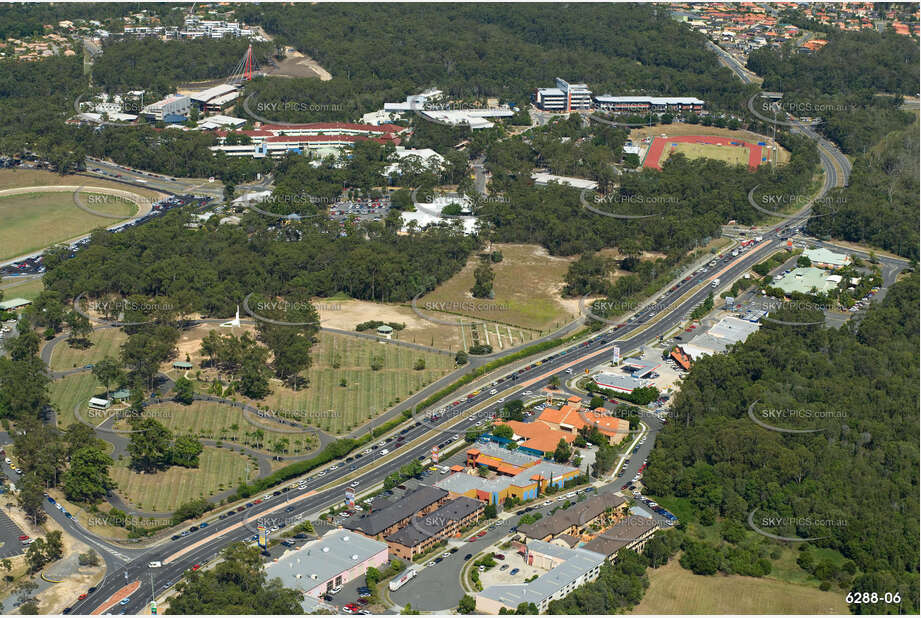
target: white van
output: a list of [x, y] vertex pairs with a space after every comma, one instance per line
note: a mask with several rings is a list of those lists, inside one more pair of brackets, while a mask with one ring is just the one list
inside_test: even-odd
[[711, 286], [714, 288], [718, 287], [718, 286], [720, 283], [720, 279], [717, 278], [712, 281]]
[[158, 568], [162, 567], [162, 563], [159, 561], [152, 561], [148, 563], [148, 567], [151, 568]]

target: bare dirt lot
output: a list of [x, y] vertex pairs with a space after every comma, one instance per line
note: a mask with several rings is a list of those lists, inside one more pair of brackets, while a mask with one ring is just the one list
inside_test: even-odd
[[311, 58], [290, 47], [286, 49], [286, 58], [278, 63], [278, 68], [266, 67], [266, 74], [275, 77], [319, 78], [322, 81], [328, 81], [332, 79], [332, 75]]

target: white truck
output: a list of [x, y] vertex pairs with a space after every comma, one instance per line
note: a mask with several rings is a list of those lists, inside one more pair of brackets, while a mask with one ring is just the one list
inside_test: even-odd
[[720, 283], [720, 279], [716, 278], [718, 279], [714, 279], [711, 283], [711, 286], [714, 288], [718, 287]]
[[414, 567], [410, 567], [392, 579], [389, 583], [389, 587], [392, 592], [400, 588], [416, 576], [417, 572]]

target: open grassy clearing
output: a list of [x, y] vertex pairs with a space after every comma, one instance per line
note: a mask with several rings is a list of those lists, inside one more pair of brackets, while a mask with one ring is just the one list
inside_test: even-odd
[[7, 277], [0, 282], [0, 287], [3, 291], [5, 299], [19, 298], [23, 298], [27, 300], [33, 300], [43, 291], [44, 286], [41, 278]]
[[[576, 317], [578, 310], [571, 300], [565, 300], [560, 296], [565, 276], [572, 258], [551, 257], [542, 246], [511, 244], [494, 244], [491, 249], [503, 252], [503, 261], [490, 265], [495, 274], [494, 299], [474, 299], [470, 291], [474, 284], [474, 271], [481, 261], [477, 255], [473, 255], [459, 273], [419, 299], [417, 305], [426, 314], [445, 320], [452, 320], [452, 314], [459, 314], [466, 323], [472, 320], [494, 322], [511, 326], [514, 332], [528, 330], [546, 332], [557, 329]], [[514, 340], [516, 345], [528, 340], [528, 332], [519, 332]], [[436, 303], [446, 303], [445, 311], [429, 310]], [[539, 333], [532, 332], [530, 338], [536, 337]]]
[[87, 176], [70, 174], [62, 175], [49, 171], [33, 169], [13, 168], [0, 169], [0, 190], [23, 187], [38, 186], [75, 186], [90, 185], [125, 190], [129, 190], [133, 193], [147, 197], [154, 197], [160, 194], [156, 191], [132, 186], [102, 178], [92, 178]]
[[[72, 192], [36, 192], [24, 194], [0, 196], [0, 218], [3, 222], [0, 232], [0, 259], [13, 257], [42, 249], [57, 242], [61, 242], [100, 227], [104, 227], [116, 223], [119, 219], [94, 215], [76, 207]], [[80, 198], [95, 211], [108, 215], [117, 215], [122, 218], [127, 218], [137, 212], [137, 207], [124, 199], [117, 199], [83, 192]], [[90, 201], [98, 198], [97, 202]]]
[[52, 371], [61, 371], [98, 362], [107, 356], [118, 359], [120, 355], [120, 346], [127, 340], [127, 336], [122, 329], [114, 328], [108, 328], [95, 331], [88, 338], [93, 344], [86, 348], [72, 347], [69, 340], [56, 344], [51, 357], [49, 366]]
[[673, 145], [669, 143], [665, 148], [659, 162], [661, 166], [672, 154], [684, 154], [688, 159], [703, 158], [709, 158], [725, 162], [731, 165], [748, 165], [749, 149], [744, 147], [703, 144], [679, 143]]
[[[229, 448], [241, 445], [252, 449], [287, 455], [296, 455], [309, 452], [316, 447], [316, 438], [312, 434], [299, 432], [288, 426], [289, 433], [273, 432], [266, 428], [273, 427], [284, 428], [268, 418], [259, 418], [250, 413], [246, 413], [248, 418], [259, 425], [252, 424], [245, 419], [243, 410], [215, 402], [195, 401], [188, 406], [172, 402], [151, 405], [145, 409], [150, 415], [176, 434], [187, 434], [200, 438], [226, 442]], [[130, 429], [130, 425], [125, 421], [118, 421], [116, 427], [120, 429]]]
[[[263, 400], [247, 400], [235, 394], [235, 397], [278, 416], [284, 416], [335, 434], [347, 432], [363, 424], [454, 369], [454, 356], [419, 350], [338, 334], [319, 332], [317, 343], [311, 351], [312, 367], [307, 371], [308, 385], [295, 391], [273, 379], [270, 383], [273, 392]], [[212, 327], [201, 327], [185, 332], [179, 346], [181, 359], [188, 354], [195, 369], [187, 373], [195, 382], [199, 392], [207, 392], [218, 373], [208, 368], [200, 369], [208, 361], [199, 354], [200, 341]], [[383, 364], [379, 370], [371, 369], [372, 357], [379, 358]], [[425, 369], [414, 369], [417, 359], [424, 359]], [[170, 369], [165, 372], [175, 379], [183, 372]], [[240, 335], [243, 329], [235, 329], [235, 334]]]
[[[90, 397], [96, 396], [105, 397], [105, 390], [92, 375], [89, 370], [61, 378], [52, 382], [49, 389], [51, 402], [57, 408], [57, 425], [59, 429], [65, 429], [71, 424], [77, 422], [74, 412], [74, 408], [78, 403], [83, 406], [82, 410], [87, 410], [86, 405]], [[90, 418], [82, 411], [85, 420]]]
[[736, 575], [728, 576], [719, 575], [707, 576], [696, 575], [680, 566], [677, 557], [664, 567], [648, 570], [650, 585], [641, 603], [632, 610], [634, 614], [844, 614], [849, 612], [841, 592], [821, 591], [813, 587], [799, 585], [766, 578], [756, 578]]
[[160, 512], [173, 511], [181, 504], [197, 498], [205, 498], [249, 480], [257, 473], [258, 467], [247, 457], [226, 449], [206, 447], [200, 457], [198, 468], [190, 469], [175, 466], [163, 471], [152, 474], [139, 474], [127, 468], [127, 460], [119, 462], [111, 468], [111, 476], [118, 486], [118, 492], [127, 501], [143, 510]]

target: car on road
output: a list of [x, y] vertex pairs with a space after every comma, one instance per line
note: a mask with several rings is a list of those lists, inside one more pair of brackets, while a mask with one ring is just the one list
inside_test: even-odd
[[87, 593], [83, 593], [78, 596], [78, 600], [83, 600], [87, 598], [88, 596], [88, 594]]
[[122, 599], [119, 603], [124, 606], [130, 603], [131, 599], [130, 597], [125, 597], [127, 598]]
[[520, 570], [519, 568], [515, 568], [510, 571], [509, 575], [516, 575]]
[[508, 564], [504, 564], [500, 567], [500, 571], [504, 571], [508, 569], [510, 565]]
[[464, 556], [464, 560], [466, 561], [471, 559], [473, 555], [472, 553], [469, 553]]
[[191, 569], [192, 571], [196, 571], [200, 569], [201, 568], [201, 564], [194, 564]]
[[444, 552], [441, 557], [444, 558], [446, 558], [450, 557], [451, 553], [452, 552]]
[[429, 561], [426, 565], [426, 566], [431, 567], [435, 566], [436, 564], [437, 563], [433, 560], [434, 561]]
[[494, 552], [493, 557], [498, 560], [504, 560], [505, 558], [505, 554], [495, 553]]

